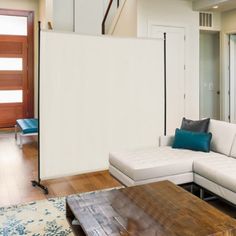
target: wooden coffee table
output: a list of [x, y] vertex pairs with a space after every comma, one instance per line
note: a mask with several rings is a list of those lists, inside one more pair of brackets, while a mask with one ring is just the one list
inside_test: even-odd
[[174, 235], [185, 236], [204, 236], [208, 235], [215, 236], [236, 236], [236, 220], [226, 215], [195, 196], [181, 188], [168, 181], [164, 181], [156, 183], [133, 187], [119, 189], [88, 194], [77, 195], [71, 196], [66, 199], [66, 208], [67, 218], [70, 224], [76, 218], [80, 225], [76, 227], [72, 226], [76, 235], [81, 235], [114, 236], [118, 235], [149, 236], [170, 236]]

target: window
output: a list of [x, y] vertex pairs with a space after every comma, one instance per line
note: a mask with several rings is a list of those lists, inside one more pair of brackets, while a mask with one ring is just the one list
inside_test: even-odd
[[27, 17], [13, 16], [0, 15], [0, 35], [19, 35], [26, 36], [27, 34]]
[[22, 103], [23, 101], [23, 91], [21, 90], [0, 90], [0, 103]]
[[23, 69], [23, 62], [22, 58], [0, 58], [0, 71], [22, 71]]

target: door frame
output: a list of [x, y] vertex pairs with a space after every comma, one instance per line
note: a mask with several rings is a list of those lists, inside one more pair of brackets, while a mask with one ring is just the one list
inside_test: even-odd
[[200, 119], [202, 119], [206, 117], [207, 116], [200, 116], [202, 115], [201, 108], [201, 100], [203, 99], [201, 96], [202, 85], [201, 70], [201, 42], [201, 35], [210, 35], [214, 37], [217, 37], [218, 42], [218, 46], [217, 48], [219, 55], [219, 59], [217, 68], [219, 68], [218, 73], [217, 80], [218, 86], [214, 86], [214, 84], [212, 89], [209, 89], [209, 84], [207, 85], [209, 93], [210, 92], [215, 92], [217, 95], [216, 101], [218, 105], [217, 106], [217, 112], [214, 112], [218, 115], [215, 118], [213, 117], [210, 118], [220, 120], [222, 116], [221, 114], [222, 104], [222, 95], [223, 91], [221, 83], [221, 72], [220, 68], [221, 64], [221, 36], [220, 31], [202, 30], [200, 30], [199, 33], [199, 77], [199, 111]]
[[[235, 86], [236, 66], [235, 65], [236, 57], [234, 53], [230, 53], [233, 52], [236, 50], [235, 46], [236, 40], [232, 40], [231, 36], [235, 36], [235, 34], [229, 34], [229, 70], [230, 68], [229, 75], [229, 112], [230, 122], [234, 122], [236, 121], [235, 112], [235, 95], [236, 95], [234, 90]], [[235, 43], [232, 43], [233, 42]]]
[[27, 55], [28, 57], [28, 63], [27, 78], [27, 82], [28, 86], [27, 87], [27, 91], [25, 91], [29, 94], [26, 96], [30, 99], [27, 99], [27, 109], [26, 114], [27, 118], [34, 117], [34, 13], [33, 11], [21, 10], [16, 10], [6, 9], [0, 8], [0, 15], [14, 16], [18, 16], [27, 17], [27, 29], [28, 35], [27, 33], [28, 49]]

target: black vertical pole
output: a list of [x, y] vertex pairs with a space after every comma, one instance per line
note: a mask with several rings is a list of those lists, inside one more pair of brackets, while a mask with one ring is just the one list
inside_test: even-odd
[[40, 69], [41, 49], [41, 23], [39, 20], [38, 25], [38, 179], [39, 183], [41, 181], [40, 172]]
[[45, 186], [41, 185], [40, 166], [40, 69], [41, 51], [41, 23], [39, 20], [38, 25], [38, 180], [36, 181], [31, 181], [33, 187], [37, 187], [41, 188], [44, 192], [46, 194], [48, 194], [48, 190]]
[[164, 33], [164, 134], [166, 137], [167, 131], [167, 123], [166, 125], [167, 121], [167, 67], [166, 69], [167, 65], [167, 57], [166, 48], [167, 44], [166, 39], [166, 33]]

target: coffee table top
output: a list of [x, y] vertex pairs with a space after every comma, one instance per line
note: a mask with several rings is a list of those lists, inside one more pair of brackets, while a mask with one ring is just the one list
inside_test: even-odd
[[205, 235], [219, 235], [236, 236], [236, 221], [190, 193], [168, 181], [164, 181], [156, 183], [133, 187], [119, 189], [107, 191], [97, 192], [90, 194], [74, 195], [67, 198], [67, 203], [74, 215], [79, 221], [82, 228], [86, 235], [108, 236], [124, 235], [130, 235], [167, 236], [178, 235], [182, 236], [187, 235], [207, 236]]

